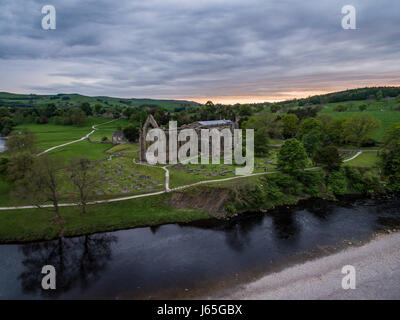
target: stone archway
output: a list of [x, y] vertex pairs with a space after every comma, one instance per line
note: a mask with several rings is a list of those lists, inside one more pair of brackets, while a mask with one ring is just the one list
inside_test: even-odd
[[147, 118], [144, 125], [143, 126], [140, 131], [139, 143], [140, 149], [140, 162], [146, 162], [146, 152], [147, 148], [146, 143], [146, 138], [149, 125], [151, 124], [153, 128], [159, 128], [159, 127], [156, 121], [152, 115], [150, 114]]

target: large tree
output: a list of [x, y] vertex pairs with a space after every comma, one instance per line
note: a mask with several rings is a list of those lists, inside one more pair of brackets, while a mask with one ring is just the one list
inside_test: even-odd
[[343, 125], [343, 132], [345, 141], [350, 143], [354, 143], [358, 148], [361, 147], [362, 143], [366, 141], [370, 137], [374, 130], [380, 127], [380, 121], [373, 118], [373, 117], [365, 115], [354, 115], [345, 121]]
[[299, 122], [299, 118], [294, 114], [287, 114], [282, 117], [282, 135], [286, 138], [290, 138], [295, 137], [298, 129]]
[[400, 122], [395, 124], [394, 124], [386, 131], [383, 144], [383, 150], [380, 155], [380, 164], [383, 174], [388, 181], [388, 188], [393, 191], [400, 192]]
[[322, 132], [322, 126], [323, 126], [322, 122], [314, 118], [310, 117], [311, 118], [307, 118], [302, 121], [299, 129], [297, 134], [300, 139], [302, 139], [304, 135], [309, 133], [312, 131], [317, 130]]
[[16, 132], [7, 139], [6, 144], [7, 150], [12, 154], [20, 152], [33, 152], [35, 149], [35, 138], [34, 134], [27, 129], [22, 129], [24, 130], [18, 131]]
[[[63, 183], [62, 176], [59, 172], [62, 166], [62, 164], [58, 158], [51, 158], [45, 155], [36, 159], [31, 169], [23, 181], [19, 183], [16, 191], [20, 198], [28, 200], [39, 208], [42, 208], [50, 210], [54, 212], [56, 217], [55, 222], [61, 221], [61, 217], [59, 208], [59, 204], [63, 197], [64, 193], [62, 189]], [[52, 207], [45, 206], [45, 204], [51, 202]]]
[[68, 176], [73, 186], [73, 195], [76, 196], [82, 209], [82, 214], [86, 214], [86, 209], [89, 198], [95, 194], [95, 189], [100, 186], [101, 177], [98, 171], [95, 170], [95, 169], [89, 160], [85, 158], [79, 159], [72, 159], [69, 164], [68, 169]]
[[315, 129], [303, 135], [302, 140], [303, 145], [305, 148], [309, 156], [312, 157], [315, 152], [320, 148], [323, 146], [324, 139], [324, 135], [322, 131], [323, 130]]
[[134, 126], [129, 126], [123, 129], [123, 133], [126, 139], [128, 139], [129, 142], [136, 142], [139, 138], [140, 133], [138, 128]]
[[278, 121], [276, 121], [276, 116], [270, 113], [263, 113], [257, 116], [253, 116], [247, 121], [243, 122], [243, 127], [247, 129], [254, 129], [255, 133], [254, 137], [255, 151], [256, 154], [261, 156], [266, 154], [269, 149], [268, 144], [270, 138], [276, 138], [280, 137], [281, 127], [281, 123]]
[[7, 175], [10, 180], [16, 182], [23, 181], [32, 168], [35, 160], [36, 156], [29, 152], [25, 151], [26, 152], [20, 152], [12, 154], [8, 160], [7, 167]]
[[337, 148], [333, 146], [327, 146], [317, 150], [314, 154], [313, 159], [314, 163], [324, 166], [329, 171], [334, 171], [339, 169], [342, 163], [342, 159]]
[[277, 166], [280, 171], [287, 173], [291, 175], [296, 175], [302, 170], [306, 167], [308, 158], [307, 159], [307, 154], [305, 149], [301, 142], [296, 139], [292, 138], [285, 141], [280, 150], [278, 156], [278, 164]]

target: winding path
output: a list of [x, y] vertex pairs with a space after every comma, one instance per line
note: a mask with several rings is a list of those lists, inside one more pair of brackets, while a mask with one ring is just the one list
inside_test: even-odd
[[[138, 198], [154, 196], [162, 194], [169, 192], [176, 191], [199, 185], [204, 184], [211, 183], [215, 183], [250, 177], [255, 176], [264, 175], [268, 175], [280, 172], [279, 171], [275, 171], [256, 173], [251, 174], [247, 175], [230, 177], [221, 179], [207, 180], [197, 182], [190, 184], [177, 187], [171, 189], [169, 186], [170, 173], [168, 169], [169, 164], [160, 168], [165, 171], [165, 189], [161, 191], [123, 197], [93, 201], [86, 203], [89, 205], [109, 203], [130, 200]], [[114, 119], [114, 120], [92, 126], [92, 131], [80, 139], [76, 140], [63, 144], [52, 147], [38, 154], [38, 156], [42, 155], [51, 151], [55, 149], [81, 141], [86, 139], [95, 132], [97, 126], [103, 125], [109, 123], [119, 120], [120, 119]], [[0, 207], [0, 211], [14, 210], [25, 209], [36, 209], [39, 207], [31, 205], [25, 206]], [[342, 161], [347, 162], [352, 160], [358, 157], [364, 152], [374, 152], [379, 150], [365, 150], [367, 151], [359, 150], [355, 155], [350, 158]], [[58, 205], [60, 207], [66, 207], [79, 206], [79, 203], [63, 203]], [[135, 162], [134, 158], [133, 160], [135, 164], [149, 166], [154, 167], [154, 166], [147, 164]], [[42, 205], [41, 208], [50, 208], [54, 205], [49, 204], [47, 205]], [[311, 167], [304, 170], [315, 170], [321, 167]]]
[[104, 125], [118, 120], [120, 119], [116, 119], [103, 123], [95, 125], [92, 126], [92, 131], [88, 133], [88, 134], [81, 138], [76, 140], [59, 145], [52, 147], [38, 154], [37, 156], [40, 156], [51, 151], [55, 149], [69, 145], [75, 143], [82, 141], [89, 138], [89, 136], [93, 134], [96, 130], [97, 126]]

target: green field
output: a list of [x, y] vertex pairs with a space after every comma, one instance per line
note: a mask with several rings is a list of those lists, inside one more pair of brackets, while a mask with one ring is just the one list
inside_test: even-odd
[[108, 97], [93, 97], [76, 94], [41, 95], [14, 94], [12, 93], [0, 92], [0, 106], [21, 107], [26, 107], [45, 106], [50, 103], [54, 103], [58, 108], [67, 108], [79, 106], [83, 103], [86, 102], [93, 106], [96, 104], [100, 104], [107, 109], [110, 109], [114, 107], [124, 108], [129, 107], [138, 107], [144, 105], [162, 107], [169, 111], [173, 111], [177, 108], [182, 107], [182, 105], [189, 105], [197, 106], [197, 103], [190, 101], [168, 100], [138, 99], [131, 99]]
[[341, 112], [334, 111], [333, 108], [338, 105], [344, 105], [349, 106], [349, 102], [332, 103], [325, 105], [324, 109], [319, 112], [321, 114], [328, 114], [334, 117], [339, 118], [348, 118], [356, 114], [360, 114], [372, 116], [376, 119], [381, 121], [381, 127], [374, 132], [372, 137], [379, 142], [382, 141], [383, 136], [386, 129], [391, 125], [396, 122], [400, 122], [400, 111], [395, 111], [391, 109], [397, 105], [396, 100], [391, 100], [387, 102], [372, 101], [368, 108], [368, 109], [364, 111], [360, 111], [358, 108], [359, 105], [366, 104], [366, 101], [352, 101], [353, 107], [347, 111]]
[[131, 124], [128, 119], [117, 119], [119, 120], [113, 122], [98, 126], [95, 132], [90, 136], [90, 140], [93, 141], [102, 141], [102, 138], [105, 137], [110, 141], [111, 141], [112, 134], [117, 130], [123, 129]]
[[75, 140], [79, 139], [87, 134], [92, 130], [92, 126], [100, 124], [109, 121], [109, 120], [102, 118], [89, 118], [87, 123], [82, 126], [73, 126], [57, 125], [49, 123], [47, 124], [22, 124], [16, 127], [15, 130], [20, 130], [26, 128], [35, 134], [36, 142], [36, 146], [38, 151], [42, 151], [51, 147]]
[[363, 153], [356, 158], [352, 160], [345, 163], [347, 165], [358, 167], [372, 167], [376, 165], [379, 158], [378, 157], [376, 152], [367, 152]]

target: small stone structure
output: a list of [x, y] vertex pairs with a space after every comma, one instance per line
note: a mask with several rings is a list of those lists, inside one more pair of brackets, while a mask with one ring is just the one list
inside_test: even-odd
[[128, 141], [125, 137], [122, 131], [120, 130], [118, 130], [113, 133], [111, 141], [114, 144], [121, 144], [128, 143]]

